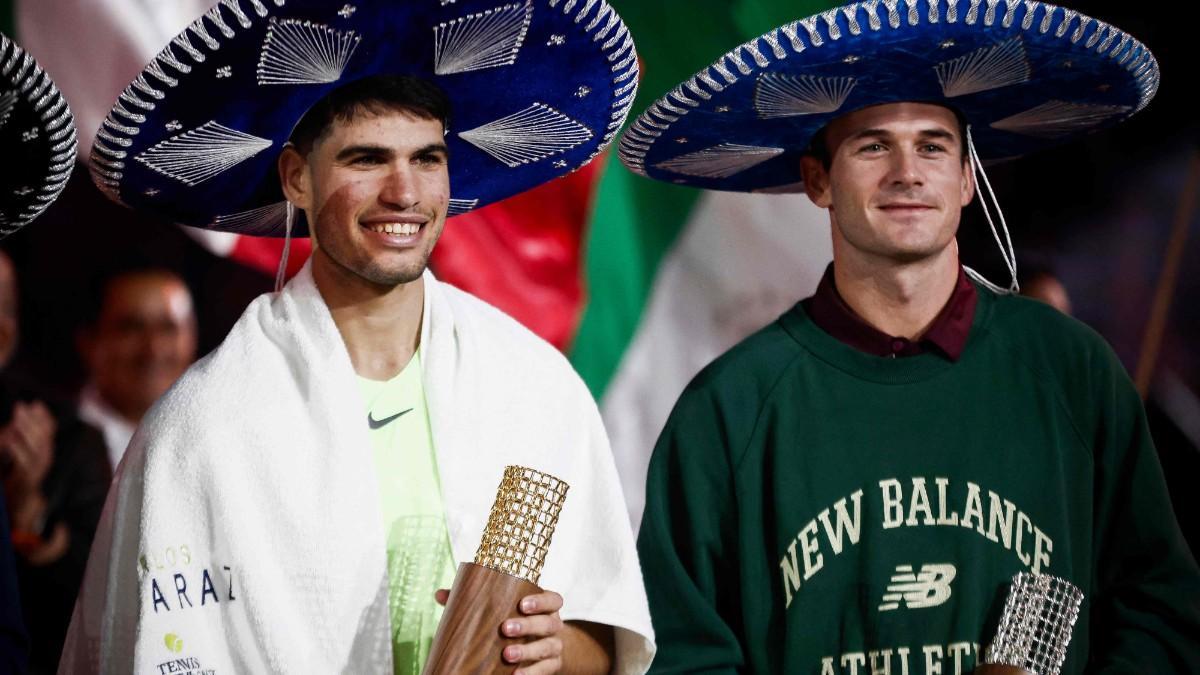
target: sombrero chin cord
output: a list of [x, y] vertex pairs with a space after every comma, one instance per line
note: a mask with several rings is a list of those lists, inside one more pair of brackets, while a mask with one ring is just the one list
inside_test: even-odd
[[286, 204], [285, 235], [283, 248], [275, 279], [275, 285], [274, 289], [277, 293], [281, 291], [286, 280], [286, 274], [295, 215], [295, 206], [288, 200]]
[[[1000, 206], [984, 170], [973, 142], [970, 125], [967, 125], [966, 132], [968, 150], [973, 172], [977, 178], [977, 185], [986, 188], [986, 195], [982, 189], [978, 191], [981, 206], [1011, 277], [1010, 286], [1006, 289], [991, 282], [973, 269], [964, 265], [965, 272], [975, 281], [997, 293], [1004, 294], [1018, 294], [1020, 289], [1017, 279], [1017, 266], [1015, 253], [1010, 235]], [[989, 198], [995, 210], [1004, 236], [1002, 241], [988, 206]]]

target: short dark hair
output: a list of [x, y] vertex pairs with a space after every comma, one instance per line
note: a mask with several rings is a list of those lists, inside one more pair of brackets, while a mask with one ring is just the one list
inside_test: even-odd
[[97, 327], [104, 305], [108, 300], [112, 288], [124, 280], [146, 277], [170, 278], [177, 280], [192, 291], [180, 271], [158, 264], [147, 257], [138, 253], [133, 253], [107, 262], [91, 274], [88, 281], [86, 294], [87, 303], [80, 314], [78, 327], [89, 330]]
[[423, 119], [439, 120], [448, 129], [451, 112], [450, 100], [442, 89], [429, 80], [407, 75], [376, 75], [351, 82], [336, 89], [317, 102], [303, 117], [293, 130], [290, 141], [302, 155], [308, 155], [316, 141], [326, 134], [335, 120], [346, 121], [363, 112], [378, 113], [392, 111], [403, 111]]
[[[827, 144], [827, 136], [828, 124], [817, 131], [813, 136], [803, 154], [819, 160], [826, 171], [831, 168], [832, 158], [831, 151]], [[968, 162], [967, 121], [960, 111], [954, 108], [947, 107], [955, 116], [958, 123], [960, 138], [960, 151], [964, 163]]]

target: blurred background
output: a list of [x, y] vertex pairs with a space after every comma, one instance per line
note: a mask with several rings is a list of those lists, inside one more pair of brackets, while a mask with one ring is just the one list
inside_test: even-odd
[[[633, 176], [609, 153], [569, 177], [496, 205], [450, 220], [432, 262], [435, 274], [501, 307], [564, 351], [602, 405], [635, 525], [640, 517], [645, 466], [653, 442], [681, 388], [705, 363], [812, 292], [831, 255], [827, 219], [801, 196], [701, 193]], [[1200, 16], [1196, 2], [1153, 6], [1102, 0], [1060, 3], [1123, 28], [1149, 46], [1159, 60], [1163, 78], [1156, 100], [1126, 124], [1041, 154], [988, 168], [1030, 288], [1053, 278], [1062, 286], [1074, 315], [1104, 336], [1139, 382], [1182, 525], [1196, 550], [1199, 524], [1192, 485], [1200, 469], [1200, 307], [1200, 235], [1186, 196], [1196, 190], [1200, 126], [1191, 96], [1199, 63], [1190, 41]], [[271, 290], [282, 242], [200, 232], [128, 211], [97, 192], [82, 161], [63, 196], [35, 223], [0, 243], [16, 268], [20, 341], [4, 375], [33, 383], [48, 397], [73, 403], [82, 388], [97, 385], [95, 349], [89, 350], [113, 277], [129, 269], [164, 268], [182, 279], [193, 298], [195, 355], [215, 348], [252, 297]], [[169, 39], [212, 4], [203, 0], [0, 0], [0, 28], [33, 54], [66, 94], [79, 123], [81, 158], [86, 158], [95, 130], [122, 89]], [[611, 0], [638, 40], [644, 75], [634, 116], [671, 87], [734, 46], [778, 25], [834, 6], [812, 0]], [[977, 203], [966, 209], [959, 237], [964, 261], [1003, 285], [1007, 276]], [[296, 241], [288, 269], [294, 273], [309, 251], [308, 241]], [[173, 357], [190, 356], [178, 342]]]

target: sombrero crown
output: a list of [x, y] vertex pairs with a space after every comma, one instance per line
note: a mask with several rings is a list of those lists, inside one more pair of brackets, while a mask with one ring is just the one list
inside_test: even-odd
[[808, 147], [813, 135], [835, 117], [867, 106], [902, 101], [936, 102], [958, 110], [972, 127], [973, 140], [983, 161], [1014, 157], [1119, 122], [1145, 107], [1160, 83], [1157, 63], [1148, 49], [1123, 31], [1073, 10], [1030, 0], [869, 0], [837, 8], [782, 26], [735, 48], [651, 105], [627, 131], [620, 141], [620, 158], [633, 171], [656, 179], [704, 188], [737, 191], [801, 191], [799, 157]]
[[3, 157], [0, 167], [0, 237], [6, 236], [32, 221], [54, 201], [65, 187], [74, 166], [76, 155], [76, 134], [73, 119], [66, 101], [46, 74], [29, 55], [7, 37], [0, 33], [0, 153]]
[[633, 41], [620, 18], [604, 0], [338, 0], [222, 0], [166, 46], [124, 92], [101, 128], [91, 156], [93, 180], [112, 198], [188, 225], [252, 235], [283, 236], [286, 208], [276, 174], [276, 156], [305, 112], [331, 91], [347, 83], [377, 74], [415, 75], [435, 82], [448, 94], [454, 115], [446, 139], [450, 150], [451, 214], [465, 212], [523, 191], [581, 167], [608, 145], [624, 122], [635, 95], [638, 67]]

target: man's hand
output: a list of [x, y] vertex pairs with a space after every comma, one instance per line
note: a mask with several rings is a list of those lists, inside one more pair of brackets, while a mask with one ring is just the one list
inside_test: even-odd
[[37, 566], [49, 564], [61, 558], [69, 548], [70, 534], [64, 524], [58, 522], [47, 534], [43, 534], [47, 507], [41, 486], [54, 459], [54, 443], [57, 425], [48, 408], [40, 401], [16, 402], [10, 424], [0, 429], [0, 466], [4, 467], [3, 484], [14, 537], [14, 548], [31, 564]]
[[17, 402], [14, 407], [11, 422], [0, 430], [0, 464], [5, 465], [4, 487], [9, 507], [14, 519], [13, 526], [17, 529], [28, 529], [32, 523], [18, 522], [17, 514], [35, 515], [32, 506], [41, 495], [41, 486], [53, 460], [56, 423], [48, 408], [40, 401], [26, 402]]
[[[563, 660], [564, 651], [569, 651], [573, 662], [569, 672], [609, 672], [613, 652], [611, 627], [581, 622], [564, 625], [559, 615], [563, 602], [562, 596], [550, 591], [523, 597], [518, 607], [522, 615], [506, 619], [499, 628], [504, 636], [516, 638], [520, 637], [533, 639], [529, 643], [507, 646], [501, 656], [506, 663], [523, 665], [512, 675], [544, 675], [564, 671]], [[438, 590], [435, 596], [439, 604], [445, 605], [449, 596], [449, 590]]]
[[557, 673], [562, 669], [563, 639], [560, 634], [565, 626], [558, 613], [563, 604], [563, 596], [551, 591], [524, 597], [519, 604], [520, 616], [507, 619], [501, 626], [502, 633], [508, 637], [538, 638], [525, 644], [507, 646], [503, 652], [503, 659], [509, 664], [530, 664], [514, 672], [514, 675], [541, 675]]

